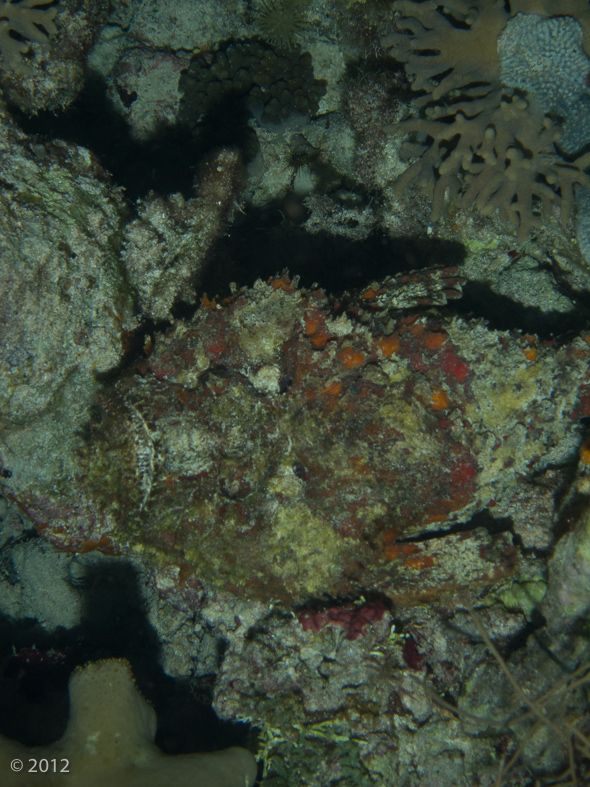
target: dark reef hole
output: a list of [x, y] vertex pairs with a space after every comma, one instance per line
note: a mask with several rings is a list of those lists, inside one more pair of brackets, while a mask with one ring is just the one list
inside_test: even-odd
[[81, 624], [71, 629], [59, 628], [50, 633], [32, 619], [14, 620], [0, 615], [0, 733], [30, 746], [50, 744], [63, 735], [69, 715], [68, 680], [75, 667], [102, 658], [126, 658], [130, 663], [138, 688], [154, 707], [158, 721], [156, 743], [165, 753], [172, 754], [219, 750], [236, 744], [256, 749], [255, 732], [249, 725], [220, 721], [211, 706], [215, 675], [185, 678], [173, 678], [164, 673], [159, 663], [160, 647], [157, 634], [148, 621], [146, 605], [140, 592], [138, 576], [129, 562], [123, 559], [105, 558], [87, 562], [82, 578], [72, 585], [79, 592], [82, 603]]

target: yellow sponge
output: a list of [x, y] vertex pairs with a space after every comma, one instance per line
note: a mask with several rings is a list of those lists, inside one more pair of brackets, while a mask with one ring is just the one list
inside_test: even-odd
[[210, 754], [165, 755], [155, 746], [156, 716], [153, 709], [136, 688], [128, 661], [113, 659], [88, 664], [74, 673], [70, 681], [70, 719], [62, 739], [51, 746], [30, 748], [0, 736], [0, 783], [5, 787], [36, 787], [40, 785], [88, 787], [220, 787], [250, 787], [254, 784], [257, 768], [253, 755], [246, 750], [236, 747]]

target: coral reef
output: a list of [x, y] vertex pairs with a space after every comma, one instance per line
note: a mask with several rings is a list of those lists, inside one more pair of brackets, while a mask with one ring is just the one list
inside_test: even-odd
[[[256, 636], [239, 643], [232, 637], [216, 685], [216, 708], [223, 714], [240, 715], [261, 727], [261, 752], [269, 783], [291, 787], [295, 772], [298, 784], [316, 787], [342, 784], [417, 787], [424, 785], [503, 785], [512, 768], [522, 780], [558, 773], [569, 765], [574, 775], [588, 756], [588, 701], [584, 694], [590, 681], [588, 644], [581, 638], [575, 647], [566, 647], [546, 637], [539, 643], [533, 638], [507, 665], [489, 637], [503, 644], [513, 636], [519, 623], [497, 607], [482, 609], [476, 617], [465, 611], [433, 610], [432, 606], [401, 612], [405, 625], [376, 604], [358, 604], [354, 613], [368, 622], [352, 636], [342, 624], [346, 608], [329, 608], [312, 615], [339, 619], [335, 624], [311, 627], [309, 614], [297, 613], [296, 620], [269, 616], [257, 628]], [[570, 763], [563, 749], [570, 747]]]
[[[345, 782], [350, 785], [391, 784], [420, 787], [425, 783], [498, 785], [499, 774], [526, 783], [573, 766], [581, 785], [584, 766], [578, 755], [587, 743], [589, 660], [587, 637], [582, 635], [566, 636], [540, 628], [514, 649], [532, 623], [530, 615], [543, 592], [543, 581], [503, 582], [490, 587], [473, 584], [461, 588], [452, 599], [442, 594], [425, 604], [392, 606], [385, 599], [345, 601], [315, 599], [288, 615], [282, 607], [209, 589], [189, 598], [189, 582], [180, 593], [160, 584], [160, 592], [171, 600], [160, 599], [138, 558], [132, 562], [141, 571], [141, 610], [146, 606], [162, 647], [161, 665], [170, 676], [181, 676], [193, 695], [202, 696], [204, 686], [211, 687], [216, 711], [221, 718], [246, 720], [258, 728], [258, 758], [264, 761], [266, 783], [289, 787], [295, 782], [306, 787], [328, 787]], [[71, 630], [91, 582], [88, 577], [97, 570], [100, 613], [108, 605], [102, 593], [107, 587], [119, 616], [126, 603], [113, 579], [129, 560], [92, 553], [82, 555], [58, 554], [41, 538], [10, 540], [2, 553], [43, 551], [46, 567], [53, 560], [55, 577], [43, 570], [43, 590], [56, 595], [51, 622], [60, 620]], [[18, 647], [4, 662], [4, 675], [19, 663], [19, 673], [37, 674], [63, 659], [64, 651]], [[15, 607], [6, 604], [7, 592], [30, 589], [39, 561], [32, 560], [28, 572], [22, 572], [22, 561], [3, 560], [0, 581], [0, 609], [4, 615]], [[41, 619], [49, 602], [38, 595], [20, 610]], [[9, 528], [0, 507], [0, 544], [23, 527]], [[535, 517], [534, 508], [522, 498], [517, 502], [523, 518]], [[70, 610], [60, 585], [78, 597], [78, 609]], [[475, 622], [482, 624], [484, 635], [495, 643], [496, 654], [492, 655]], [[135, 643], [138, 635], [135, 622], [127, 637]], [[475, 621], [468, 612], [470, 604], [479, 607]], [[505, 668], [527, 698], [513, 688]], [[188, 603], [182, 612], [177, 608], [182, 594]], [[112, 637], [113, 623], [109, 615], [107, 640]], [[498, 652], [506, 655], [501, 667], [495, 658]], [[532, 702], [544, 717], [530, 711]], [[175, 714], [182, 714], [182, 708], [172, 705]], [[39, 718], [39, 705], [30, 710]], [[552, 617], [560, 618], [558, 604]]]
[[[39, 776], [47, 778], [42, 763], [35, 772], [30, 763], [44, 761], [51, 770], [51, 784], [60, 785], [72, 784], [98, 787], [108, 783], [114, 787], [153, 786], [171, 782], [182, 787], [203, 783], [211, 787], [251, 787], [256, 777], [256, 763], [251, 753], [237, 747], [214, 753], [166, 756], [155, 746], [156, 722], [155, 712], [135, 687], [129, 665], [126, 661], [113, 659], [88, 664], [74, 673], [70, 681], [70, 717], [68, 726], [61, 740], [48, 747], [29, 748], [0, 736], [0, 766], [3, 772], [3, 784], [7, 787], [31, 787], [39, 781]], [[23, 770], [11, 766], [19, 761]]]
[[0, 415], [2, 458], [19, 476], [32, 478], [46, 472], [47, 457], [58, 463], [66, 459], [70, 436], [81, 424], [98, 384], [95, 376], [115, 368], [124, 354], [124, 332], [133, 326], [133, 297], [118, 256], [124, 203], [119, 193], [89, 151], [63, 142], [35, 142], [17, 128], [4, 108], [0, 108], [0, 177], [4, 186], [0, 198], [0, 268], [5, 295], [0, 303]]
[[195, 299], [194, 285], [217, 239], [222, 233], [237, 207], [242, 183], [241, 155], [235, 150], [226, 149], [210, 155], [201, 165], [195, 181], [197, 196], [185, 201], [180, 193], [164, 198], [152, 195], [139, 208], [139, 218], [129, 223], [125, 229], [125, 246], [122, 257], [129, 279], [136, 289], [142, 312], [156, 320], [168, 319], [173, 305], [179, 299], [192, 304]]
[[181, 77], [180, 89], [183, 94], [180, 115], [181, 121], [194, 125], [202, 115], [226, 100], [242, 98], [254, 114], [264, 122], [279, 123], [294, 114], [307, 115], [317, 112], [319, 100], [325, 92], [325, 83], [314, 79], [311, 56], [297, 47], [284, 51], [259, 41], [220, 42], [215, 52], [200, 53], [194, 56], [188, 69]]
[[574, 156], [590, 142], [590, 92], [585, 77], [590, 71], [590, 60], [584, 50], [584, 35], [582, 27], [576, 19], [566, 16], [545, 18], [536, 14], [520, 14], [509, 20], [498, 42], [501, 78], [504, 84], [523, 90], [538, 101], [544, 112], [560, 118], [563, 125], [563, 133], [558, 142], [559, 148], [569, 156]]
[[[43, 10], [33, 8], [41, 3], [30, 2], [30, 8], [25, 8], [25, 3], [7, 3], [2, 6], [18, 8], [23, 17], [31, 13], [37, 14], [30, 21], [30, 26], [36, 33], [36, 38], [26, 35], [33, 43], [29, 49], [22, 39], [16, 39], [6, 34], [13, 47], [19, 47], [26, 62], [2, 71], [2, 87], [7, 98], [27, 114], [35, 114], [44, 110], [61, 111], [71, 104], [81, 92], [86, 78], [86, 58], [109, 12], [110, 0], [67, 0], [60, 3], [54, 2]], [[0, 20], [0, 25], [9, 24]]]
[[54, 4], [53, 0], [2, 0], [0, 7], [0, 68], [5, 71], [11, 70], [31, 75], [32, 70], [23, 57], [29, 50], [29, 42], [46, 45], [51, 37], [58, 31], [54, 21], [59, 8]]
[[[446, 200], [466, 209], [474, 203], [483, 213], [501, 212], [503, 221], [517, 228], [520, 242], [559, 206], [563, 222], [570, 218], [576, 187], [590, 184], [585, 169], [589, 162], [588, 155], [571, 162], [561, 159], [556, 148], [564, 129], [546, 113], [565, 114], [571, 110], [570, 94], [579, 95], [581, 74], [568, 74], [586, 60], [584, 55], [563, 57], [571, 36], [580, 43], [582, 38], [570, 30], [582, 31], [588, 11], [587, 4], [573, 1], [559, 5], [560, 14], [572, 13], [571, 21], [548, 19], [556, 11], [549, 3], [513, 2], [508, 11], [502, 1], [468, 3], [456, 0], [444, 6], [436, 1], [414, 2], [403, 0], [397, 4], [400, 30], [381, 42], [398, 61], [404, 62], [421, 114], [397, 125], [397, 133], [411, 138], [401, 149], [410, 165], [395, 187], [399, 196], [412, 183], [427, 191], [433, 202], [433, 221], [440, 219]], [[515, 65], [514, 50], [520, 51], [529, 37], [535, 38], [537, 49], [536, 68], [523, 77], [528, 56], [520, 55]], [[564, 84], [571, 86], [572, 80], [576, 85], [562, 101], [554, 98]], [[570, 152], [577, 146], [565, 136], [566, 148]], [[530, 32], [531, 22], [540, 28]], [[547, 37], [552, 46], [542, 44]]]
[[[300, 291], [285, 277], [237, 293], [223, 305], [205, 300], [193, 320], [159, 339], [155, 352], [135, 374], [127, 375], [95, 401], [84, 442], [76, 448], [76, 479], [54, 477], [46, 484], [9, 479], [9, 486], [44, 533], [63, 549], [80, 550], [88, 543], [127, 546], [176, 570], [176, 576], [265, 599], [301, 600], [315, 595], [355, 593], [365, 588], [380, 589], [392, 598], [429, 597], [445, 588], [509, 575], [519, 559], [506, 533], [491, 537], [483, 528], [439, 537], [441, 529], [465, 521], [489, 505], [501, 511], [534, 474], [573, 455], [577, 444], [576, 420], [589, 413], [590, 349], [582, 338], [558, 349], [529, 337], [489, 330], [480, 324], [430, 314], [398, 315], [412, 304], [442, 304], [459, 293], [456, 271], [446, 270], [376, 282], [350, 304], [330, 304], [321, 290]], [[502, 368], [501, 382], [491, 372]]]
[[[0, 305], [0, 491], [0, 579], [0, 615], [21, 640], [0, 645], [0, 674], [58, 660], [121, 656], [151, 660], [145, 684], [171, 688], [250, 726], [211, 751], [257, 735], [265, 783], [286, 787], [542, 784], [588, 781], [590, 521], [588, 511], [590, 451], [582, 433], [590, 412], [590, 336], [584, 332], [589, 274], [569, 275], [580, 259], [566, 220], [577, 203], [578, 235], [590, 249], [590, 180], [585, 171], [588, 0], [394, 0], [329, 0], [309, 6], [304, 0], [132, 0], [62, 0], [49, 46], [32, 41], [28, 61], [34, 73], [4, 71], [3, 86], [26, 112], [65, 105], [90, 73], [124, 121], [144, 175], [164, 160], [174, 165], [133, 205], [85, 149], [21, 134], [4, 111], [0, 119], [0, 268], [9, 292]], [[73, 677], [69, 734], [54, 746], [30, 750], [0, 738], [0, 757], [72, 757], [75, 783], [181, 783], [181, 771], [210, 785], [252, 784], [256, 768], [248, 752], [164, 757], [153, 745], [154, 714], [136, 691], [125, 662], [90, 664]], [[291, 253], [305, 276], [335, 290], [305, 289], [283, 270]], [[121, 776], [124, 751], [135, 745], [145, 767]], [[96, 765], [105, 749], [122, 755], [110, 771]], [[387, 276], [405, 265], [453, 265]], [[360, 290], [342, 293], [349, 265]], [[158, 740], [183, 748], [162, 723]], [[369, 285], [363, 278], [368, 260], [380, 270]], [[86, 649], [65, 656], [59, 639]], [[86, 51], [102, 25], [99, 43], [87, 63]], [[105, 706], [121, 708], [122, 731]], [[432, 229], [431, 210], [449, 220]], [[169, 701], [178, 730], [183, 711]], [[236, 207], [246, 211], [226, 233]], [[125, 627], [134, 651], [121, 644]]]

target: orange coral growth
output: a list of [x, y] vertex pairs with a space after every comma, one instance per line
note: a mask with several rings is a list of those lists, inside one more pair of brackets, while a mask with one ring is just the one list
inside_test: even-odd
[[366, 300], [373, 300], [383, 293], [383, 290], [379, 289], [369, 288], [361, 295], [361, 299]]
[[537, 349], [534, 347], [528, 347], [530, 348], [526, 348], [523, 352], [524, 356], [530, 361], [533, 362], [537, 360]]
[[273, 279], [269, 279], [269, 282], [273, 289], [274, 290], [280, 289], [287, 293], [291, 293], [295, 291], [295, 286], [293, 282], [285, 272], [281, 277]]
[[431, 568], [434, 564], [434, 560], [432, 556], [428, 555], [417, 555], [408, 558], [405, 562], [406, 567], [416, 571], [420, 571], [427, 568]]
[[367, 476], [372, 474], [372, 470], [370, 466], [367, 462], [365, 458], [358, 456], [354, 456], [347, 459], [347, 464], [355, 469], [355, 474], [363, 476]]
[[377, 346], [381, 351], [384, 357], [390, 358], [394, 352], [398, 352], [400, 348], [400, 341], [396, 333], [389, 336], [381, 336], [377, 341]]
[[580, 460], [585, 466], [590, 466], [590, 438], [587, 438], [582, 445], [580, 453]]
[[322, 395], [337, 396], [341, 394], [343, 389], [342, 383], [338, 381], [335, 381], [322, 390]]
[[324, 347], [331, 337], [326, 327], [324, 315], [317, 309], [313, 309], [304, 317], [305, 327], [305, 335], [309, 337], [312, 343], [319, 348]]
[[439, 410], [448, 409], [450, 405], [448, 398], [445, 393], [443, 389], [438, 386], [434, 386], [432, 393], [431, 407], [435, 410]]
[[366, 358], [365, 354], [351, 347], [344, 347], [337, 351], [337, 355], [340, 359], [345, 369], [351, 369], [359, 367], [365, 362]]
[[443, 345], [447, 339], [447, 333], [429, 333], [424, 337], [424, 342], [426, 349], [431, 350], [439, 350]]
[[120, 551], [108, 536], [103, 536], [97, 540], [88, 540], [84, 541], [80, 551], [81, 554], [85, 554], [90, 552], [97, 551], [103, 554], [112, 556], [120, 554]]
[[385, 548], [383, 552], [383, 555], [386, 560], [392, 560], [396, 559], [399, 555], [399, 549], [396, 545], [392, 545]]
[[203, 309], [208, 310], [214, 310], [217, 308], [217, 304], [215, 300], [210, 300], [205, 292], [201, 298], [201, 305]]

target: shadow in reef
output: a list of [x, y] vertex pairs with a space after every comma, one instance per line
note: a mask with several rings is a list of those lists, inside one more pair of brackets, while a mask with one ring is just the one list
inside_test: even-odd
[[106, 558], [87, 567], [83, 581], [75, 586], [83, 601], [82, 623], [69, 630], [61, 628], [50, 634], [34, 620], [0, 617], [0, 733], [28, 745], [46, 745], [60, 738], [65, 730], [69, 713], [68, 680], [75, 667], [95, 659], [120, 657], [129, 660], [139, 689], [154, 707], [158, 720], [156, 742], [163, 751], [171, 754], [218, 750], [233, 745], [248, 746], [254, 737], [247, 725], [224, 722], [218, 719], [211, 706], [212, 675], [199, 679], [173, 679], [164, 673], [158, 662], [160, 647], [157, 635], [147, 619], [145, 605], [139, 591], [136, 571], [123, 558]]

